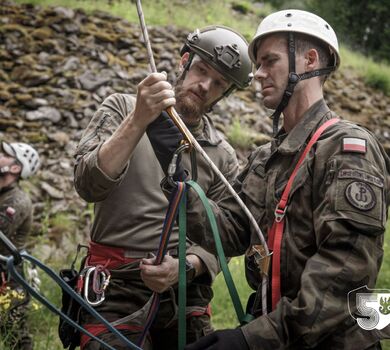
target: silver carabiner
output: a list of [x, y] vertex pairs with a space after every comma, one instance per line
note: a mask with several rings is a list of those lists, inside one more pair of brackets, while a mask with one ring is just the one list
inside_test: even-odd
[[89, 288], [90, 290], [89, 282], [91, 273], [95, 271], [97, 267], [93, 266], [89, 268], [88, 269], [85, 274], [84, 291], [84, 298], [88, 304], [89, 304], [94, 307], [98, 306], [104, 302], [105, 298], [105, 288], [108, 283], [108, 281], [107, 283], [108, 277], [105, 272], [101, 271], [99, 273], [100, 281], [102, 281], [103, 288], [102, 289], [102, 293], [100, 294], [96, 294], [95, 292], [96, 298], [93, 302], [89, 298]]

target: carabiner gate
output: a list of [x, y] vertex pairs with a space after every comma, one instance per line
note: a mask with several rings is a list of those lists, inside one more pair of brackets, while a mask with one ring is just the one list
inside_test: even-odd
[[[110, 278], [104, 271], [100, 271], [96, 274], [95, 274], [92, 282], [92, 286], [90, 286], [90, 276], [93, 271], [94, 273], [97, 267], [93, 266], [88, 268], [85, 274], [84, 291], [84, 298], [90, 305], [94, 307], [98, 306], [104, 302], [105, 298], [105, 290], [109, 282]], [[89, 291], [91, 287], [94, 292], [95, 296], [95, 300], [90, 300], [89, 295]], [[96, 282], [102, 287], [98, 289], [94, 288]]]

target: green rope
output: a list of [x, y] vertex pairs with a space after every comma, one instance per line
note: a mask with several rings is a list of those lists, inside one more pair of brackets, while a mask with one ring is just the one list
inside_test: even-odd
[[186, 344], [186, 233], [187, 229], [186, 220], [186, 187], [180, 202], [179, 209], [179, 250], [178, 254], [179, 258], [179, 264], [178, 305], [178, 349], [183, 350]]

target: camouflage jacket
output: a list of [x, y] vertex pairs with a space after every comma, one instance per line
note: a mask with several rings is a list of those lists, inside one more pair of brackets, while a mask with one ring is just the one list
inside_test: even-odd
[[[16, 183], [0, 191], [0, 229], [15, 245], [19, 249], [24, 248], [28, 234], [30, 230], [32, 219], [32, 204], [30, 199], [27, 194], [22, 191], [18, 185]], [[0, 254], [9, 255], [9, 253], [0, 243]]]
[[[378, 340], [376, 333], [362, 330], [349, 314], [347, 300], [349, 292], [364, 285], [374, 288], [383, 255], [383, 243], [387, 212], [389, 160], [381, 146], [370, 132], [349, 122], [342, 120], [324, 132], [309, 153], [300, 168], [291, 189], [285, 220], [285, 227], [281, 248], [281, 299], [274, 310], [242, 327], [242, 331], [251, 349], [366, 349]], [[283, 134], [283, 130], [269, 143], [259, 148], [250, 156], [248, 165], [238, 177], [234, 186], [254, 216], [266, 238], [274, 219], [275, 207], [302, 151], [317, 128], [333, 116], [324, 101], [320, 100], [307, 111], [298, 124], [287, 134]], [[232, 256], [244, 254], [251, 245], [260, 243], [246, 217], [233, 198], [229, 196], [212, 205], [217, 218], [226, 255]], [[199, 244], [212, 250], [214, 245], [205, 221], [201, 203], [195, 194], [191, 192], [188, 216], [189, 237]], [[259, 274], [250, 264], [246, 264], [247, 282], [256, 289], [260, 282]], [[345, 147], [347, 138], [363, 140], [364, 147], [358, 153]]]
[[[146, 134], [142, 137], [134, 151], [126, 168], [117, 179], [110, 179], [100, 168], [97, 161], [97, 154], [101, 146], [114, 132], [127, 115], [132, 111], [135, 101], [134, 96], [126, 94], [114, 94], [107, 98], [93, 117], [82, 137], [76, 152], [75, 179], [75, 187], [79, 194], [87, 201], [95, 203], [95, 215], [90, 238], [95, 242], [111, 246], [124, 248], [127, 256], [136, 258], [145, 257], [150, 252], [155, 253], [158, 247], [168, 203], [160, 188], [160, 182], [164, 174], [154, 154], [153, 149]], [[228, 179], [232, 182], [238, 173], [238, 162], [233, 149], [227, 142], [223, 140], [209, 119], [205, 116], [198, 130], [191, 130], [198, 141]], [[210, 197], [217, 201], [221, 197], [226, 188], [209, 167], [202, 157], [197, 157], [198, 169], [198, 181]], [[216, 257], [199, 246], [188, 241], [187, 254], [194, 254], [200, 257], [206, 266], [212, 281], [220, 268]], [[178, 228], [174, 227], [168, 245], [168, 250], [176, 250], [178, 243]], [[191, 169], [189, 156], [186, 152], [182, 157], [186, 168]]]

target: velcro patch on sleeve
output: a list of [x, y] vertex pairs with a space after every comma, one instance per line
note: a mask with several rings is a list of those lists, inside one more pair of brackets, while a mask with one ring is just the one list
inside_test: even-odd
[[349, 203], [356, 208], [363, 211], [369, 211], [374, 208], [377, 202], [377, 197], [371, 185], [364, 182], [353, 181], [347, 186], [345, 190], [345, 195]]
[[[369, 217], [381, 225], [384, 215], [384, 179], [359, 169], [343, 169], [338, 172], [337, 181], [335, 201], [335, 207], [336, 211], [343, 212], [345, 217], [349, 217], [356, 222], [364, 222], [369, 223]], [[373, 225], [374, 225], [374, 221], [369, 224]]]
[[349, 152], [360, 153], [365, 154], [367, 151], [367, 142], [365, 139], [357, 138], [346, 137], [342, 139], [342, 151], [345, 152]]

